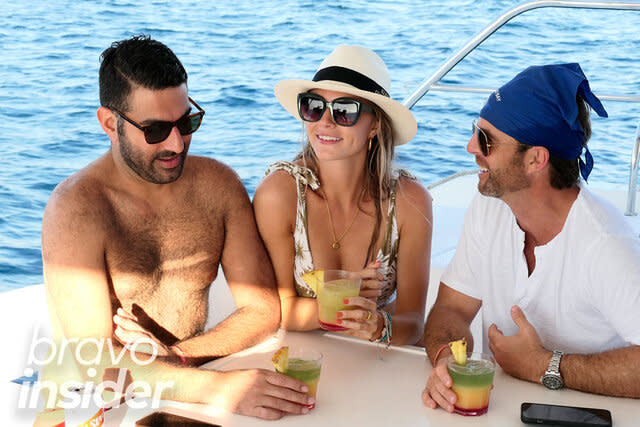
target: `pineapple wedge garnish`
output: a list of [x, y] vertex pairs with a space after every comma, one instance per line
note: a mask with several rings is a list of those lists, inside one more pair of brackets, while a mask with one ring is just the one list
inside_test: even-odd
[[324, 270], [313, 270], [302, 275], [302, 278], [309, 287], [317, 294], [320, 283], [324, 281]]
[[464, 337], [460, 340], [449, 342], [449, 346], [454, 357], [456, 361], [456, 363], [462, 366], [466, 366], [467, 354], [467, 343]]
[[288, 365], [288, 354], [289, 346], [284, 346], [277, 350], [272, 357], [272, 362], [277, 372], [282, 373], [287, 371]]

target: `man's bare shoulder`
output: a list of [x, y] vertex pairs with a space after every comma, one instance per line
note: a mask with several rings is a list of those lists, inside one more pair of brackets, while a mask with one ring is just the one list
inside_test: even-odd
[[229, 166], [224, 163], [212, 158], [201, 156], [189, 155], [188, 162], [185, 166], [185, 170], [189, 170], [189, 174], [195, 185], [201, 190], [212, 191], [223, 193], [232, 193], [232, 195], [239, 190], [243, 193], [245, 192], [244, 187], [240, 178], [236, 172]]
[[[48, 271], [52, 269], [53, 265], [77, 266], [81, 265], [85, 268], [88, 264], [95, 268], [100, 265], [102, 253], [112, 219], [113, 211], [105, 194], [105, 185], [106, 179], [100, 176], [103, 171], [94, 163], [74, 174], [57, 185], [50, 197], [44, 212], [42, 224], [42, 255]], [[46, 286], [51, 286], [50, 277], [45, 277]]]
[[220, 175], [231, 174], [237, 176], [231, 167], [224, 163], [216, 159], [210, 157], [195, 155], [189, 155], [188, 158], [190, 165], [188, 166], [198, 173], [198, 177], [202, 177], [205, 175]]
[[94, 162], [60, 182], [53, 191], [47, 203], [44, 215], [45, 225], [48, 220], [60, 220], [69, 217], [79, 221], [103, 216], [106, 210], [110, 210], [108, 199], [105, 195], [106, 179], [102, 176], [103, 168], [101, 164], [102, 158]]
[[229, 166], [215, 159], [199, 156], [188, 156], [188, 162], [184, 165], [190, 189], [194, 191], [199, 202], [204, 207], [211, 213], [233, 212], [238, 209], [250, 209], [250, 202], [248, 193], [238, 174]]

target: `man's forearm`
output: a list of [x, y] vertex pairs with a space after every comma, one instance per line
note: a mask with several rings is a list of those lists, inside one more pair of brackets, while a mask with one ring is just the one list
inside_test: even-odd
[[303, 331], [314, 330], [320, 328], [318, 316], [318, 304], [316, 299], [312, 298], [296, 296], [292, 296], [281, 299], [282, 319], [282, 328], [286, 330]]
[[640, 346], [630, 346], [597, 354], [587, 355], [567, 354], [562, 357], [560, 369], [566, 387], [592, 393], [625, 397], [640, 398]]
[[[162, 361], [158, 358], [145, 353], [132, 353], [111, 339], [99, 339], [95, 342], [104, 342], [103, 346], [88, 345], [72, 346], [74, 356], [67, 362], [77, 364], [81, 375], [88, 381], [98, 384], [107, 381], [111, 384], [110, 388], [117, 392], [124, 393], [134, 392], [139, 395], [150, 393], [149, 397], [165, 400], [173, 400], [189, 402], [202, 403], [205, 396], [204, 390], [213, 385], [220, 373], [182, 367]], [[64, 378], [58, 378], [63, 382], [68, 381]], [[124, 376], [128, 370], [131, 376]], [[135, 350], [135, 343], [131, 350]]]
[[[437, 308], [435, 305], [429, 314], [425, 328], [424, 335], [424, 345], [430, 362], [435, 363], [434, 359], [438, 351], [445, 343], [466, 337], [468, 351], [472, 351], [474, 346], [473, 337], [470, 330], [470, 324], [465, 318], [455, 311], [444, 308]], [[450, 350], [446, 347], [438, 357], [440, 358], [444, 355], [450, 354]]]
[[240, 308], [226, 319], [212, 329], [202, 334], [178, 343], [180, 349], [187, 359], [194, 358], [204, 360], [225, 356], [242, 350], [259, 343], [277, 331], [279, 323], [279, 315], [263, 307], [258, 308], [250, 306]]
[[417, 312], [407, 312], [405, 313], [397, 313], [392, 315], [392, 344], [397, 345], [413, 345], [417, 343], [421, 336], [423, 336], [423, 316]]

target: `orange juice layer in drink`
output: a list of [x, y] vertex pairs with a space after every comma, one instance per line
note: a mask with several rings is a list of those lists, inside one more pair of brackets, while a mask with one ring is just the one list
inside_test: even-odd
[[344, 298], [354, 297], [359, 295], [359, 290], [360, 286], [358, 282], [346, 279], [340, 279], [321, 283], [319, 284], [318, 295], [319, 320], [322, 328], [331, 331], [342, 331], [347, 329], [337, 323], [336, 312], [351, 308], [343, 303]]
[[457, 400], [454, 406], [454, 412], [464, 415], [481, 415], [487, 412], [495, 369], [492, 363], [486, 360], [467, 360], [465, 367], [453, 362], [449, 366], [448, 371], [453, 381], [452, 389], [456, 394]]

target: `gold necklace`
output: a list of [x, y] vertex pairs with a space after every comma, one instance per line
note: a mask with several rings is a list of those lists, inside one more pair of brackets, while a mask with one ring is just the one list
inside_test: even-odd
[[328, 202], [327, 198], [323, 190], [320, 188], [322, 195], [328, 214], [329, 221], [334, 241], [331, 247], [336, 250], [340, 248], [340, 242], [345, 236], [355, 222], [360, 210], [359, 207], [359, 203], [362, 199], [364, 195], [365, 190], [364, 187], [359, 198], [358, 205], [354, 216], [350, 223], [338, 239], [336, 235], [331, 213]]

